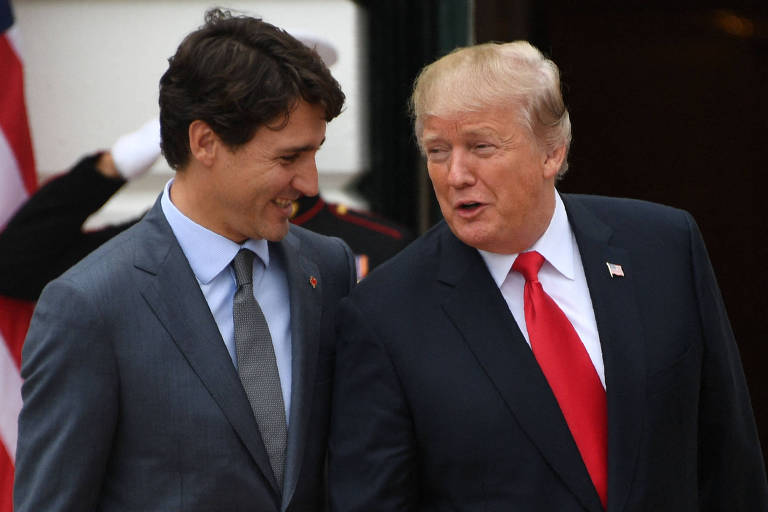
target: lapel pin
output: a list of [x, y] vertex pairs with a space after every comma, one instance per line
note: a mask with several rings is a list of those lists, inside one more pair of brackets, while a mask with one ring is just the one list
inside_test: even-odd
[[309, 280], [309, 284], [311, 285], [313, 289], [315, 289], [317, 285], [317, 280], [314, 276], [310, 276]]
[[622, 266], [614, 263], [606, 262], [611, 278], [616, 277], [624, 277], [624, 272]]

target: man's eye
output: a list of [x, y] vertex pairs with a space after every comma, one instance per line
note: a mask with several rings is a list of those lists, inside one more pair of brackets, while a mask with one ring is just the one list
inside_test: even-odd
[[292, 163], [296, 161], [299, 157], [300, 155], [297, 153], [294, 154], [284, 155], [279, 158], [285, 163]]
[[427, 162], [433, 162], [437, 163], [444, 162], [448, 160], [448, 156], [450, 153], [447, 149], [438, 148], [436, 149], [427, 149]]
[[495, 154], [497, 148], [494, 144], [488, 143], [479, 143], [472, 146], [472, 152], [479, 157], [489, 157]]
[[444, 157], [447, 153], [447, 150], [444, 148], [428, 148], [427, 151], [427, 156], [431, 159]]

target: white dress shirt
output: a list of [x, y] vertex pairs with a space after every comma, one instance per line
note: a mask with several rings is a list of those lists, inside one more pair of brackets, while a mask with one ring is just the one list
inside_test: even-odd
[[253, 291], [267, 321], [275, 353], [281, 385], [287, 425], [289, 418], [292, 376], [291, 328], [290, 315], [290, 299], [286, 273], [280, 258], [270, 254], [270, 247], [266, 240], [248, 240], [240, 245], [194, 222], [177, 209], [170, 199], [171, 180], [166, 184], [161, 200], [162, 210], [187, 259], [207, 302], [233, 363], [237, 368], [237, 358], [234, 338], [233, 299], [237, 287], [234, 271], [230, 264], [241, 247], [255, 252], [253, 275]]
[[[594, 312], [577, 243], [570, 227], [564, 205], [559, 195], [555, 192], [556, 205], [554, 213], [546, 232], [526, 251], [537, 251], [546, 259], [537, 276], [544, 290], [556, 303], [565, 314], [582, 341], [604, 387], [605, 383], [604, 368], [601, 347]], [[525, 280], [521, 274], [511, 269], [518, 254], [500, 254], [479, 250], [493, 279], [504, 297], [523, 335], [530, 346], [530, 341], [525, 320], [523, 295]]]

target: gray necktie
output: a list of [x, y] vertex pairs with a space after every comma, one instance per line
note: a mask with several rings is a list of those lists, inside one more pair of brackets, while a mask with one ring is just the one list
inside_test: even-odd
[[247, 249], [241, 249], [234, 259], [232, 265], [235, 272], [238, 287], [233, 302], [234, 334], [238, 364], [238, 372], [258, 425], [278, 486], [282, 491], [287, 433], [284, 404], [276, 359], [269, 329], [264, 315], [253, 294], [253, 265], [254, 253]]

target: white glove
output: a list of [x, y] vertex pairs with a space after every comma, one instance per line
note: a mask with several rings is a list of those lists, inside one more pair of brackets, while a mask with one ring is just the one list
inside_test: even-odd
[[159, 118], [153, 118], [137, 130], [119, 137], [110, 150], [116, 168], [120, 175], [127, 180], [140, 176], [148, 170], [160, 155], [160, 129]]

